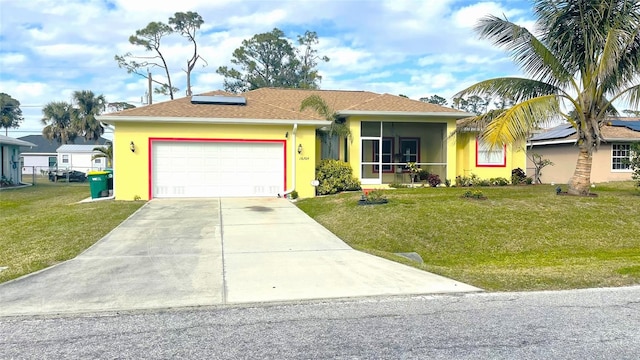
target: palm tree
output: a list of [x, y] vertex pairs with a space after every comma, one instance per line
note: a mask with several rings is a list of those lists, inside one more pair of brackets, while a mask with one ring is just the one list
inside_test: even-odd
[[511, 54], [513, 59], [530, 78], [498, 78], [482, 81], [460, 92], [455, 96], [480, 95], [515, 99], [516, 104], [509, 109], [495, 110], [468, 120], [460, 128], [476, 125], [482, 129], [481, 138], [493, 145], [500, 145], [527, 138], [532, 130], [555, 119], [564, 119], [576, 129], [578, 158], [574, 174], [569, 183], [568, 193], [585, 196], [589, 192], [593, 150], [598, 147], [602, 138], [600, 129], [610, 116], [618, 114], [612, 102], [625, 99], [634, 109], [640, 104], [640, 86], [637, 81], [640, 70], [640, 3], [635, 0], [536, 0], [534, 4], [538, 38], [526, 29], [507, 20], [492, 16], [482, 18], [475, 28], [481, 38], [490, 39], [493, 44], [504, 48]]
[[77, 108], [73, 122], [78, 131], [78, 134], [88, 140], [95, 140], [97, 141], [104, 132], [104, 127], [96, 118], [96, 116], [100, 115], [106, 108], [107, 103], [103, 95], [96, 96], [91, 90], [83, 90], [81, 91], [75, 91], [73, 94], [74, 103]]
[[42, 122], [45, 126], [42, 131], [43, 137], [49, 140], [53, 140], [63, 144], [67, 144], [75, 139], [77, 135], [77, 131], [72, 122], [75, 110], [71, 104], [64, 102], [50, 102], [42, 109], [43, 115]]
[[318, 95], [311, 95], [304, 99], [301, 104], [300, 111], [303, 111], [310, 108], [316, 112], [326, 120], [331, 121], [331, 125], [327, 128], [322, 128], [317, 131], [318, 136], [322, 139], [320, 140], [329, 147], [329, 153], [331, 153], [331, 140], [335, 138], [351, 138], [351, 132], [337, 112], [334, 111], [326, 102], [323, 98]]
[[98, 152], [97, 154], [93, 154], [91, 159], [94, 160], [98, 158], [105, 158], [107, 161], [107, 167], [111, 168], [112, 166], [113, 154], [113, 147], [111, 142], [107, 142], [106, 146], [94, 147], [93, 150]]

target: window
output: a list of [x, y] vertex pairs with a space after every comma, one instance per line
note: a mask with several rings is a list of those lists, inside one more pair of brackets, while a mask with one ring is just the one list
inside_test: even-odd
[[[393, 138], [382, 138], [382, 164], [388, 164], [393, 162]], [[373, 141], [373, 162], [380, 162], [378, 153], [379, 149], [378, 141]], [[393, 172], [393, 166], [391, 165], [382, 165], [382, 172]], [[374, 171], [378, 171], [379, 168], [378, 165], [374, 165]]]
[[49, 162], [49, 167], [52, 168], [56, 167], [57, 163], [57, 157], [51, 156], [50, 156], [48, 160]]
[[630, 171], [630, 157], [631, 153], [630, 144], [612, 144], [612, 165], [611, 169], [614, 171]]
[[68, 164], [69, 162], [69, 155], [62, 155], [62, 164]]
[[400, 138], [399, 143], [400, 146], [401, 162], [407, 163], [410, 162], [419, 162], [419, 152], [420, 138]]
[[100, 158], [96, 158], [94, 161], [95, 164], [97, 165], [101, 164], [101, 160]]
[[476, 166], [481, 167], [502, 167], [506, 166], [506, 146], [494, 146], [492, 147], [487, 143], [480, 139], [477, 139], [476, 144]]

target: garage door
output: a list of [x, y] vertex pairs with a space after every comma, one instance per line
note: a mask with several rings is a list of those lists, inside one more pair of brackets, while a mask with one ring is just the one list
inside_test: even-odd
[[198, 142], [188, 141], [178, 142], [152, 141], [152, 197], [228, 197], [251, 196], [275, 196], [283, 191], [285, 186], [284, 157], [284, 142]]

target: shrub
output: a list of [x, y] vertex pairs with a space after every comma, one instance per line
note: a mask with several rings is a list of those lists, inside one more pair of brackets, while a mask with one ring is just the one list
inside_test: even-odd
[[484, 198], [484, 194], [479, 190], [470, 191], [472, 190], [467, 190], [463, 195], [464, 198], [469, 198], [480, 199]]
[[521, 184], [526, 182], [526, 175], [524, 171], [520, 168], [517, 168], [512, 170], [512, 176], [511, 181], [513, 185]]
[[436, 187], [441, 184], [441, 180], [437, 174], [430, 174], [428, 177], [427, 181], [431, 187]]
[[408, 188], [408, 186], [404, 184], [398, 183], [392, 183], [387, 185], [391, 188]]
[[461, 187], [467, 187], [475, 185], [480, 180], [478, 176], [477, 175], [472, 173], [470, 177], [464, 176], [463, 177], [459, 176], [456, 177], [456, 186]]
[[360, 189], [360, 183], [353, 175], [352, 169], [348, 163], [339, 160], [329, 159], [324, 159], [320, 164], [316, 170], [316, 175], [319, 182], [317, 189], [319, 195], [334, 194], [343, 191]]
[[425, 169], [420, 168], [417, 173], [418, 179], [421, 181], [427, 181], [429, 177], [430, 173]]
[[298, 192], [295, 190], [293, 190], [290, 194], [291, 199], [295, 199], [294, 200], [298, 198], [299, 196]]
[[12, 179], [6, 178], [5, 176], [1, 176], [3, 177], [0, 177], [0, 186], [12, 186], [13, 184], [13, 183]]
[[489, 181], [492, 186], [505, 186], [509, 184], [509, 182], [506, 178], [502, 177], [498, 177], [496, 178], [491, 178]]
[[474, 184], [477, 186], [482, 186], [486, 187], [491, 186], [491, 184], [490, 180], [486, 179], [480, 179]]
[[370, 202], [379, 202], [383, 201], [387, 199], [382, 190], [376, 189], [365, 194], [365, 199]]
[[631, 146], [631, 150], [630, 167], [633, 171], [632, 178], [636, 182], [636, 186], [640, 187], [640, 143], [633, 143]]

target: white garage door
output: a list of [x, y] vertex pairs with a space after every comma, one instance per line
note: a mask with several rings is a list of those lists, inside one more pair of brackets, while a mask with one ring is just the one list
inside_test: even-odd
[[157, 141], [152, 143], [152, 185], [153, 197], [222, 197], [251, 196], [274, 196], [284, 191], [284, 143], [243, 142], [173, 142]]

